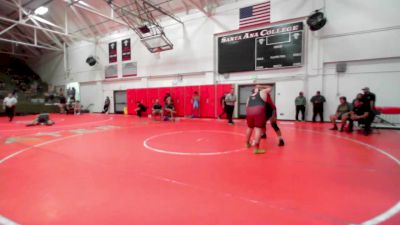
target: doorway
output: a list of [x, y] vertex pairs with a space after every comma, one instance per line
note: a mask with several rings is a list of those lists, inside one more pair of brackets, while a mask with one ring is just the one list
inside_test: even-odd
[[[246, 116], [246, 105], [248, 97], [250, 96], [254, 87], [254, 84], [247, 84], [245, 85], [239, 85], [239, 92], [238, 97], [239, 95], [238, 107], [239, 105], [238, 112], [238, 117], [241, 118], [245, 118]], [[270, 94], [273, 101], [275, 102], [275, 84], [260, 84], [263, 85], [269, 85], [273, 87], [271, 92]]]
[[126, 91], [114, 91], [114, 113], [119, 114], [123, 114], [124, 112], [124, 108], [125, 108], [127, 104]]

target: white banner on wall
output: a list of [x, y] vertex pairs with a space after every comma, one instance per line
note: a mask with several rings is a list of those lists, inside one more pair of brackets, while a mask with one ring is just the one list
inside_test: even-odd
[[118, 69], [117, 65], [110, 65], [105, 67], [105, 79], [110, 79], [119, 77], [118, 76]]
[[122, 76], [124, 77], [128, 77], [137, 76], [137, 62], [131, 62], [127, 63], [124, 63], [122, 67]]

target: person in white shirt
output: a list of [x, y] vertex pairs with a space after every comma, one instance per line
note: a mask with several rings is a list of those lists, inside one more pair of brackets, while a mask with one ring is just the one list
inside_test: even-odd
[[227, 114], [228, 122], [228, 124], [233, 125], [233, 114], [236, 100], [236, 96], [234, 94], [234, 88], [232, 88], [230, 92], [230, 93], [227, 94], [225, 98], [225, 110]]
[[9, 118], [10, 123], [13, 119], [15, 114], [15, 110], [17, 102], [17, 100], [10, 92], [6, 98], [5, 97], [3, 103], [3, 107], [5, 110], [6, 114]]

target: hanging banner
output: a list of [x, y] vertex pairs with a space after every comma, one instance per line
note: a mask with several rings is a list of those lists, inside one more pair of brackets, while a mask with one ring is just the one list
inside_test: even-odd
[[109, 65], [105, 67], [105, 79], [119, 78], [118, 77], [118, 68], [116, 64], [112, 65]]
[[122, 69], [122, 76], [124, 77], [128, 77], [137, 76], [137, 62], [127, 62], [129, 63], [124, 63]]
[[122, 61], [127, 61], [131, 60], [131, 42], [130, 38], [126, 39], [125, 39], [121, 41], [122, 51]]
[[117, 62], [117, 42], [113, 42], [109, 43], [109, 63], [113, 63]]

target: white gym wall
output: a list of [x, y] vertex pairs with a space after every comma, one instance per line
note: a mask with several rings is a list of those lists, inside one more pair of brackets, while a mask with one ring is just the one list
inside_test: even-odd
[[[221, 83], [253, 83], [254, 79], [264, 83], [276, 83], [276, 101], [279, 111], [279, 119], [294, 119], [294, 97], [303, 90], [308, 100], [319, 89], [327, 99], [325, 110], [325, 120], [334, 111], [338, 103], [338, 97], [344, 95], [351, 101], [363, 86], [369, 86], [372, 92], [377, 93], [377, 106], [400, 106], [400, 90], [398, 86], [400, 82], [400, 13], [400, 1], [396, 0], [377, 1], [373, 0], [326, 0], [325, 11], [329, 23], [320, 31], [312, 32], [306, 27], [306, 34], [303, 67], [297, 68], [230, 74], [227, 79], [215, 73], [217, 60], [214, 34], [238, 29], [239, 8], [263, 1], [240, 1], [217, 8], [212, 16], [208, 17], [200, 12], [193, 10], [188, 14], [182, 13], [179, 17], [185, 22], [184, 26], [167, 20], [163, 22], [166, 34], [175, 46], [173, 50], [155, 54], [150, 53], [138, 40], [135, 34], [127, 29], [104, 35], [97, 44], [82, 42], [69, 46], [67, 54], [68, 63], [66, 72], [62, 54], [53, 54], [31, 62], [31, 66], [43, 79], [51, 84], [58, 85], [74, 82], [80, 82], [86, 91], [85, 95], [102, 99], [101, 104], [96, 100], [94, 111], [101, 111], [104, 98], [115, 90], [124, 90], [128, 88], [135, 88], [191, 85]], [[132, 38], [132, 59], [138, 63], [138, 78], [125, 79], [120, 78], [112, 81], [104, 81], [104, 68], [108, 63], [108, 42], [117, 41], [119, 47], [121, 39]], [[324, 6], [324, 0], [271, 0], [271, 21], [275, 22], [308, 16], [311, 12]], [[96, 55], [99, 59], [99, 63], [93, 67], [88, 66], [85, 61], [89, 55]], [[338, 75], [335, 67], [338, 62], [346, 62], [347, 71]], [[82, 98], [82, 105], [94, 104], [92, 98]], [[307, 119], [311, 118], [311, 105], [309, 105]], [[120, 74], [122, 63], [118, 63]], [[178, 75], [182, 75], [183, 79], [179, 80]], [[119, 54], [118, 62], [122, 62]], [[89, 87], [92, 85], [101, 87]]]

